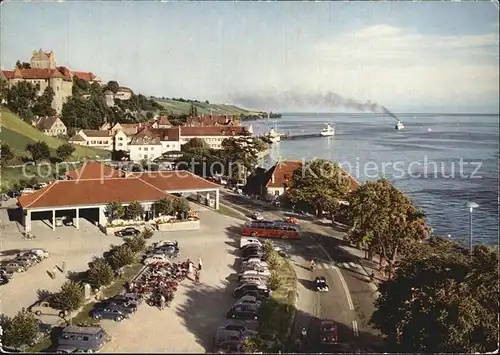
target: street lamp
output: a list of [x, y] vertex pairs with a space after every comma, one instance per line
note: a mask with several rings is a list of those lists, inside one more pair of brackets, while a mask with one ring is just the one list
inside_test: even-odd
[[472, 213], [474, 208], [478, 208], [479, 206], [477, 203], [470, 201], [465, 205], [469, 208], [469, 254], [471, 258], [472, 256]]

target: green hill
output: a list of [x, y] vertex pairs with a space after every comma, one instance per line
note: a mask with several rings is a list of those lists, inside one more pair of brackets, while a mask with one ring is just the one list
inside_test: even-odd
[[[198, 114], [228, 115], [241, 115], [239, 114], [248, 115], [254, 112], [241, 108], [237, 107], [233, 105], [225, 104], [208, 104], [204, 102], [193, 102], [193, 103], [197, 110]], [[174, 114], [190, 114], [191, 102], [184, 102], [168, 99], [155, 99], [158, 103], [162, 105], [169, 113]]]
[[[2, 143], [8, 144], [17, 155], [22, 156], [26, 155], [25, 145], [39, 141], [43, 141], [47, 143], [53, 156], [58, 146], [67, 142], [58, 138], [48, 136], [34, 127], [24, 121], [16, 115], [6, 110], [1, 109], [1, 127], [2, 127], [0, 135]], [[75, 159], [86, 157], [93, 158], [97, 156], [100, 158], [108, 158], [112, 155], [109, 151], [101, 150], [77, 145], [73, 155]]]

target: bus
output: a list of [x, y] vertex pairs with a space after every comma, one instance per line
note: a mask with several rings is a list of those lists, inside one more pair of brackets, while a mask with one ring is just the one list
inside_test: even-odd
[[243, 226], [241, 236], [263, 237], [270, 238], [293, 239], [301, 239], [299, 225], [282, 221], [249, 221]]

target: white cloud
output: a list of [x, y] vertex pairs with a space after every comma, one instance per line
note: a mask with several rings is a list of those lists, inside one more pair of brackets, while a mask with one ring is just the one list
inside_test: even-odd
[[285, 66], [281, 70], [280, 86], [283, 90], [324, 92], [332, 91], [344, 96], [351, 97], [361, 101], [372, 100], [391, 107], [398, 107], [439, 105], [448, 106], [494, 105], [498, 103], [499, 79], [498, 50], [498, 34], [494, 33], [460, 36], [430, 36], [413, 31], [385, 25], [379, 25], [360, 29], [356, 31], [313, 44], [309, 51], [289, 57]]

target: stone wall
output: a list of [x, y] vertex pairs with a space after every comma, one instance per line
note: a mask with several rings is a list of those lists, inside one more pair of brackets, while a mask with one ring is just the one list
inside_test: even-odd
[[172, 223], [163, 223], [158, 225], [158, 230], [161, 231], [179, 231], [198, 230], [200, 227], [200, 220], [194, 220], [192, 221], [184, 221]]

